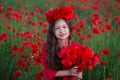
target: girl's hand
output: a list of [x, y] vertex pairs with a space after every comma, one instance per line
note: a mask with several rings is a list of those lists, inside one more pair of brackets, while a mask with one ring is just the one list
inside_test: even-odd
[[78, 68], [79, 67], [75, 66], [68, 71], [70, 71], [70, 75], [75, 76], [82, 79], [82, 72], [77, 73]]

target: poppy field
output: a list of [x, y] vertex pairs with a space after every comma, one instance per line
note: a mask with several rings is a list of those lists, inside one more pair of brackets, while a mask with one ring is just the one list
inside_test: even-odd
[[[120, 0], [0, 0], [0, 80], [44, 80], [43, 75], [44, 77], [44, 72], [43, 68], [44, 68], [41, 63], [41, 51], [46, 40], [47, 29], [49, 25], [45, 18], [44, 12], [50, 9], [59, 7], [60, 6], [71, 5], [74, 11], [75, 15], [73, 19], [71, 20], [72, 24], [73, 34], [72, 40], [73, 40], [79, 43], [90, 47], [94, 52], [94, 54], [98, 54], [99, 58], [100, 58], [98, 64], [94, 66], [92, 70], [88, 70], [87, 67], [83, 72], [83, 78], [82, 80], [120, 80]], [[81, 80], [81, 79], [76, 78], [76, 80]]]

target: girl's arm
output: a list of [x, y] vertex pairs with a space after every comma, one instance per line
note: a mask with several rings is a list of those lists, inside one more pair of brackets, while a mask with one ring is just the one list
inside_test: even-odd
[[82, 72], [76, 73], [77, 69], [78, 71], [78, 66], [77, 68], [76, 66], [68, 70], [61, 70], [57, 71], [56, 76], [55, 74], [56, 77], [67, 76], [75, 76], [81, 78], [82, 78]]
[[69, 76], [71, 75], [69, 70], [61, 70], [57, 71], [56, 76], [55, 74], [56, 77]]

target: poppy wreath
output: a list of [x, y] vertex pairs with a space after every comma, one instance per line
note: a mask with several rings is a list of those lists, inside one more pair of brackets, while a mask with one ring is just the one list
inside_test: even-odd
[[43, 14], [46, 16], [46, 21], [47, 19], [48, 23], [50, 23], [58, 19], [63, 18], [67, 20], [71, 20], [74, 16], [74, 12], [71, 6], [67, 5], [65, 6], [60, 6], [59, 8], [55, 8], [47, 11]]

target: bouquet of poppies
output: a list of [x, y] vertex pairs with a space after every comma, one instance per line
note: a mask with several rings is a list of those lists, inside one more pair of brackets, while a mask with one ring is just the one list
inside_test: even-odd
[[76, 72], [83, 72], [84, 68], [86, 67], [90, 70], [92, 70], [92, 67], [96, 65], [98, 63], [100, 56], [99, 54], [94, 54], [94, 51], [90, 48], [87, 46], [82, 45], [79, 45], [75, 46], [66, 46], [62, 48], [61, 49], [58, 53], [58, 57], [62, 59], [62, 62], [63, 66], [68, 66], [69, 67], [73, 65], [78, 66], [78, 71]]

